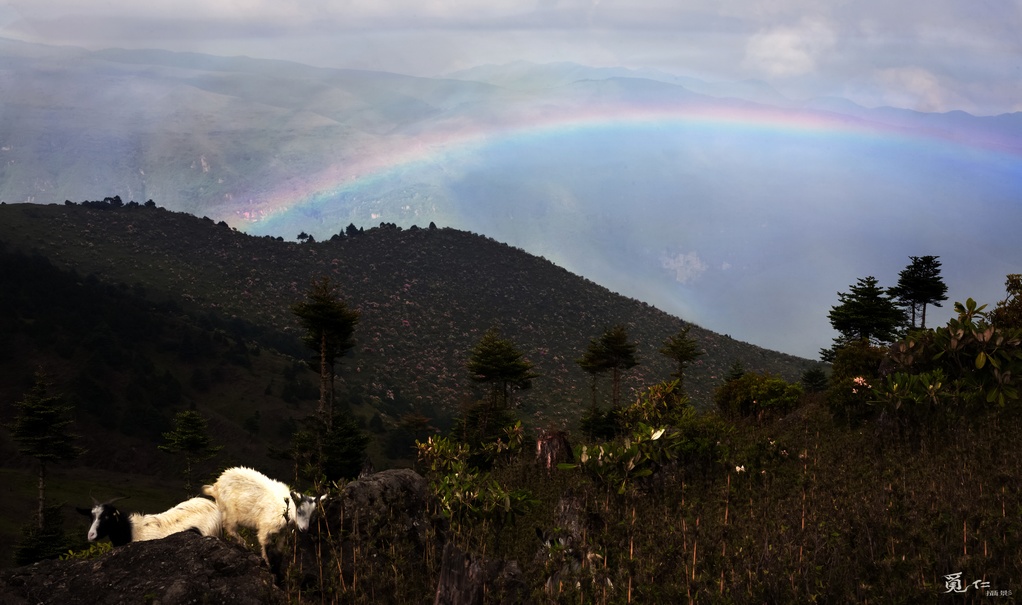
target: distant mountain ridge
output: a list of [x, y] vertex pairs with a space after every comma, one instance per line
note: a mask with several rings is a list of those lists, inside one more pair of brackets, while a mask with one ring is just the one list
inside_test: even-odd
[[8, 87], [0, 115], [4, 136], [0, 200], [47, 202], [83, 197], [99, 198], [115, 190], [137, 199], [160, 198], [173, 209], [231, 219], [238, 200], [274, 189], [277, 182], [304, 178], [347, 159], [357, 163], [359, 153], [389, 148], [407, 128], [410, 135], [456, 121], [473, 121], [503, 114], [502, 120], [537, 105], [570, 110], [571, 101], [557, 96], [573, 84], [628, 79], [617, 101], [642, 102], [644, 93], [629, 90], [630, 85], [657, 91], [669, 102], [739, 100], [777, 107], [830, 111], [887, 124], [904, 123], [940, 128], [951, 122], [1004, 136], [1022, 134], [1022, 117], [979, 118], [965, 114], [943, 116], [889, 109], [866, 109], [847, 102], [819, 100], [796, 104], [762, 82], [711, 82], [649, 70], [594, 68], [568, 63], [539, 65], [523, 62], [502, 66], [483, 66], [449, 74], [447, 79], [424, 78], [379, 72], [311, 67], [290, 62], [153, 50], [86, 50], [8, 42], [0, 45], [0, 62], [19, 86]]
[[[307, 66], [281, 61], [150, 50], [87, 50], [0, 41], [0, 62], [8, 84], [0, 108], [0, 202], [55, 203], [117, 195], [140, 202], [152, 199], [169, 209], [222, 220], [250, 234], [292, 237], [303, 231], [323, 240], [347, 224], [436, 224], [489, 236], [546, 258], [579, 275], [721, 332], [737, 333], [760, 346], [812, 357], [831, 340], [826, 314], [838, 291], [868, 273], [890, 283], [909, 255], [941, 255], [953, 299], [997, 300], [1004, 276], [1022, 262], [1022, 252], [999, 244], [1013, 237], [1007, 226], [1022, 220], [1017, 200], [1022, 184], [1022, 113], [988, 117], [860, 107], [843, 99], [790, 100], [761, 82], [711, 82], [649, 70], [524, 63], [479, 67], [436, 78]], [[918, 216], [956, 217], [922, 229]], [[976, 247], [955, 247], [948, 243], [965, 237]]]
[[540, 64], [524, 61], [501, 65], [484, 65], [448, 73], [444, 77], [461, 80], [483, 82], [512, 89], [537, 90], [565, 85], [582, 80], [602, 80], [614, 78], [642, 79], [656, 81], [682, 87], [691, 92], [716, 98], [734, 98], [759, 102], [767, 102], [780, 106], [795, 106], [794, 102], [786, 98], [770, 85], [757, 80], [710, 82], [691, 77], [676, 75], [653, 69], [635, 69], [619, 67], [591, 67], [567, 62]]

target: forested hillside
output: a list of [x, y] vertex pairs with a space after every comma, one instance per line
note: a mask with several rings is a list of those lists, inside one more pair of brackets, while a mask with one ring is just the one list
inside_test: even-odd
[[[431, 599], [444, 584], [445, 554], [453, 547], [493, 569], [515, 570], [512, 587], [520, 602], [938, 602], [943, 598], [1014, 597], [1020, 569], [1018, 441], [1009, 437], [1019, 429], [1019, 276], [1008, 276], [1008, 297], [991, 310], [971, 300], [954, 306], [958, 316], [945, 326], [909, 330], [884, 340], [839, 342], [830, 374], [800, 372], [815, 366], [692, 327], [689, 334], [703, 353], [685, 372], [685, 392], [669, 380], [675, 367], [657, 350], [684, 322], [571, 275], [551, 264], [478, 235], [438, 228], [352, 227], [329, 243], [246, 237], [222, 224], [148, 207], [104, 203], [60, 206], [0, 206], [1, 308], [4, 421], [32, 386], [32, 373], [42, 368], [76, 408], [75, 428], [89, 452], [51, 472], [49, 497], [61, 510], [95, 497], [132, 495], [131, 509], [162, 510], [182, 498], [181, 459], [156, 449], [177, 412], [194, 408], [209, 420], [210, 434], [226, 449], [196, 470], [199, 478], [231, 464], [252, 464], [280, 478], [292, 478], [293, 462], [280, 459], [300, 422], [314, 411], [317, 394], [291, 306], [304, 298], [313, 279], [329, 275], [361, 315], [352, 352], [340, 363], [342, 405], [372, 437], [368, 452], [377, 464], [415, 464], [430, 492], [416, 500], [438, 525], [409, 544], [360, 542], [354, 554], [343, 548], [305, 549], [292, 560], [314, 575], [279, 580], [292, 599], [375, 602], [380, 593], [411, 602]], [[515, 394], [522, 407], [481, 419], [486, 386], [470, 382], [467, 360], [492, 325], [534, 362], [533, 387]], [[590, 408], [589, 376], [578, 365], [615, 324], [636, 344], [637, 367], [623, 364], [627, 395], [613, 414], [607, 411], [610, 384], [600, 376], [596, 412]], [[0, 511], [3, 543], [15, 543], [33, 505], [32, 463], [5, 433], [1, 442], [10, 494]], [[344, 481], [325, 486], [341, 503]], [[68, 522], [80, 548], [83, 522]]]
[[[0, 238], [14, 249], [46, 256], [56, 265], [108, 283], [142, 287], [152, 300], [170, 300], [190, 311], [253, 324], [262, 330], [250, 339], [294, 355], [297, 323], [289, 307], [301, 300], [313, 279], [326, 275], [339, 284], [344, 300], [362, 313], [356, 334], [357, 347], [340, 369], [353, 404], [367, 403], [393, 421], [411, 410], [442, 421], [457, 412], [459, 403], [474, 396], [465, 368], [468, 353], [487, 329], [496, 326], [520, 347], [541, 376], [521, 402], [535, 424], [568, 428], [579, 404], [588, 401], [588, 376], [574, 363], [590, 341], [612, 325], [623, 325], [637, 346], [639, 365], [625, 376], [626, 390], [668, 377], [672, 363], [656, 351], [686, 323], [636, 300], [625, 298], [529, 254], [478, 235], [450, 229], [380, 227], [355, 229], [330, 241], [297, 243], [248, 236], [212, 221], [141, 206], [102, 209], [77, 205], [7, 205], [0, 207]], [[713, 389], [736, 361], [749, 370], [768, 371], [794, 381], [812, 362], [755, 347], [694, 326], [691, 333], [705, 353], [689, 371], [686, 385], [699, 406], [707, 406]]]
[[[270, 454], [285, 451], [297, 426], [315, 407], [317, 378], [291, 306], [303, 299], [313, 279], [327, 275], [340, 285], [344, 299], [361, 314], [355, 333], [356, 346], [339, 365], [338, 393], [343, 405], [371, 438], [368, 453], [378, 467], [411, 464], [414, 440], [447, 428], [464, 409], [485, 395], [465, 369], [469, 353], [489, 327], [498, 326], [534, 364], [539, 375], [521, 396], [520, 415], [530, 428], [577, 430], [580, 411], [591, 403], [590, 377], [576, 363], [590, 341], [611, 325], [622, 324], [637, 345], [639, 365], [625, 375], [625, 392], [668, 377], [673, 364], [656, 350], [685, 323], [648, 306], [619, 296], [536, 257], [478, 235], [447, 229], [352, 228], [333, 241], [296, 243], [244, 235], [222, 224], [145, 205], [98, 202], [78, 205], [0, 205], [0, 267], [3, 273], [0, 356], [0, 414], [6, 423], [14, 414], [12, 405], [31, 389], [35, 373], [41, 369], [76, 409], [76, 430], [87, 453], [64, 469], [54, 469], [54, 498], [81, 506], [90, 498], [134, 494], [133, 507], [157, 511], [173, 504], [182, 489], [181, 460], [157, 449], [177, 413], [194, 408], [208, 420], [210, 432], [226, 449], [196, 472], [209, 472], [228, 464], [250, 464], [282, 477], [294, 476], [293, 464]], [[734, 363], [796, 379], [811, 362], [757, 348], [693, 327], [692, 333], [705, 353], [690, 369], [686, 380], [703, 407], [710, 405], [710, 392]], [[3, 504], [0, 533], [13, 539], [32, 496], [29, 457], [20, 456], [5, 430], [0, 446], [8, 463], [4, 472], [19, 495]], [[608, 406], [609, 380], [598, 381], [598, 404]]]

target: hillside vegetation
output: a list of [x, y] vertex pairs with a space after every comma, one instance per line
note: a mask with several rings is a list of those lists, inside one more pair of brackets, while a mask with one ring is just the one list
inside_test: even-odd
[[[55, 500], [81, 506], [94, 497], [133, 496], [128, 509], [152, 512], [172, 506], [181, 495], [180, 460], [156, 449], [176, 412], [195, 408], [208, 419], [210, 431], [226, 450], [198, 470], [209, 475], [227, 464], [249, 464], [282, 478], [295, 476], [290, 464], [268, 454], [285, 449], [298, 421], [314, 409], [317, 382], [290, 306], [302, 300], [312, 280], [326, 274], [340, 284], [346, 301], [361, 312], [354, 351], [340, 363], [339, 395], [361, 426], [373, 435], [368, 451], [378, 467], [411, 464], [414, 439], [448, 427], [462, 410], [485, 395], [465, 369], [468, 353], [487, 329], [496, 325], [521, 348], [541, 376], [521, 395], [521, 415], [529, 427], [576, 430], [581, 411], [590, 401], [590, 378], [575, 364], [589, 342], [610, 325], [623, 324], [638, 346], [639, 366], [624, 374], [626, 390], [666, 378], [674, 368], [656, 349], [685, 323], [644, 304], [622, 297], [529, 254], [478, 235], [448, 229], [376, 227], [330, 242], [295, 243], [243, 235], [223, 224], [148, 206], [0, 205], [0, 266], [3, 270], [0, 414], [5, 422], [13, 416], [12, 404], [31, 388], [34, 371], [42, 369], [77, 408], [76, 430], [87, 453], [74, 464], [76, 472], [55, 469], [51, 489]], [[693, 326], [691, 334], [706, 353], [687, 371], [687, 385], [702, 407], [709, 407], [712, 391], [733, 363], [795, 380], [811, 362], [757, 348]], [[31, 459], [18, 455], [5, 430], [0, 442], [11, 484], [25, 487], [2, 506], [0, 532], [12, 544], [33, 498], [31, 481], [13, 478], [31, 466]], [[610, 385], [599, 382], [600, 404], [606, 406]]]
[[[313, 279], [327, 275], [340, 285], [342, 297], [361, 313], [353, 356], [344, 360], [341, 375], [348, 382], [353, 403], [366, 402], [392, 418], [413, 410], [435, 418], [449, 417], [473, 390], [465, 368], [468, 353], [487, 329], [495, 326], [520, 347], [542, 377], [524, 394], [523, 407], [535, 424], [568, 429], [579, 404], [588, 401], [588, 376], [574, 363], [590, 341], [610, 326], [622, 324], [638, 348], [639, 366], [627, 374], [625, 387], [635, 389], [670, 376], [671, 362], [657, 352], [665, 340], [687, 324], [637, 300], [625, 298], [534, 256], [482, 236], [450, 229], [376, 227], [328, 242], [296, 243], [248, 236], [220, 224], [186, 215], [141, 207], [101, 210], [79, 206], [0, 205], [0, 238], [13, 249], [43, 255], [56, 265], [113, 284], [140, 285], [154, 300], [170, 300], [192, 312], [214, 314], [227, 320], [237, 318], [265, 330], [252, 339], [296, 356], [298, 327], [289, 306], [301, 300]], [[686, 385], [699, 406], [707, 407], [713, 390], [733, 364], [796, 380], [813, 362], [749, 345], [696, 327], [690, 332], [705, 353], [688, 372]]]
[[[316, 277], [327, 275], [343, 285], [345, 298], [362, 312], [353, 352], [341, 363], [341, 394], [348, 408], [375, 437], [369, 451], [377, 463], [414, 465], [429, 481], [428, 517], [439, 524], [410, 546], [386, 526], [358, 539], [300, 552], [307, 560], [280, 581], [294, 602], [419, 602], [431, 600], [444, 581], [442, 567], [450, 544], [493, 569], [514, 570], [515, 593], [523, 602], [921, 603], [1017, 596], [1022, 563], [1019, 429], [1017, 376], [1021, 362], [1017, 286], [993, 313], [969, 299], [946, 327], [912, 331], [898, 344], [850, 343], [838, 350], [830, 377], [817, 375], [816, 388], [788, 384], [816, 365], [693, 328], [690, 333], [706, 353], [686, 371], [685, 394], [668, 380], [673, 367], [656, 350], [685, 323], [571, 275], [549, 263], [483, 237], [448, 229], [353, 228], [333, 241], [297, 243], [243, 235], [222, 224], [152, 208], [100, 206], [0, 206], [3, 344], [3, 417], [30, 386], [33, 369], [42, 366], [78, 407], [77, 426], [90, 453], [51, 476], [51, 498], [80, 505], [89, 496], [133, 495], [133, 509], [161, 510], [181, 498], [179, 462], [155, 449], [174, 412], [193, 407], [208, 417], [215, 439], [227, 448], [198, 475], [240, 462], [288, 479], [292, 464], [268, 456], [270, 448], [285, 448], [297, 421], [312, 411], [316, 394], [290, 307]], [[487, 395], [466, 376], [467, 353], [494, 324], [521, 348], [541, 375], [497, 433], [474, 432], [466, 412]], [[641, 365], [624, 373], [629, 394], [614, 417], [588, 415], [589, 381], [574, 361], [606, 327], [620, 323], [635, 341]], [[28, 464], [5, 434], [2, 444], [12, 496], [3, 504], [3, 543], [12, 543], [33, 506]], [[605, 410], [609, 387], [603, 379], [596, 395]], [[484, 591], [486, 601], [500, 602], [504, 593]], [[346, 485], [327, 486], [338, 497]]]

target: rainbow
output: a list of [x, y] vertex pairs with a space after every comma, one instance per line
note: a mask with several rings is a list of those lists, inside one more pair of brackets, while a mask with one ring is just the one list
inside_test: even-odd
[[485, 120], [461, 118], [450, 118], [422, 125], [420, 130], [385, 137], [358, 151], [358, 157], [344, 159], [318, 174], [295, 177], [287, 183], [254, 196], [244, 208], [235, 210], [235, 218], [240, 219], [245, 230], [272, 232], [276, 224], [296, 209], [312, 207], [387, 179], [398, 178], [403, 172], [426, 166], [442, 168], [454, 158], [467, 158], [489, 146], [503, 142], [556, 137], [611, 128], [646, 127], [677, 127], [715, 129], [741, 134], [764, 134], [791, 137], [889, 142], [971, 149], [995, 154], [1022, 157], [1022, 140], [1009, 136], [944, 128], [930, 128], [873, 121], [834, 112], [774, 108], [737, 101], [720, 100], [714, 104], [661, 106], [639, 104], [551, 109], [537, 106], [513, 108], [506, 117]]

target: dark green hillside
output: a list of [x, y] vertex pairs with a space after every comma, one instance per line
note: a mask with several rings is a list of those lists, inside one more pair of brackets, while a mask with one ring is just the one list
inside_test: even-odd
[[[406, 457], [401, 440], [387, 437], [412, 412], [426, 416], [435, 426], [446, 426], [462, 407], [483, 395], [464, 370], [468, 353], [492, 324], [517, 342], [542, 376], [524, 396], [525, 419], [532, 425], [574, 427], [589, 396], [588, 377], [574, 363], [591, 340], [612, 324], [623, 323], [638, 346], [641, 364], [627, 378], [629, 388], [667, 377], [673, 366], [655, 350], [683, 324], [646, 305], [616, 295], [537, 258], [484, 237], [448, 229], [376, 228], [329, 242], [299, 244], [248, 236], [209, 220], [137, 205], [114, 208], [104, 205], [0, 205], [0, 333], [0, 416], [5, 423], [13, 415], [13, 406], [31, 386], [34, 371], [42, 368], [76, 407], [76, 429], [88, 454], [53, 473], [51, 492], [58, 501], [81, 505], [93, 497], [133, 496], [129, 508], [153, 512], [171, 506], [181, 494], [180, 461], [156, 448], [176, 412], [194, 408], [209, 420], [210, 430], [226, 449], [200, 473], [239, 463], [267, 469], [282, 479], [294, 473], [287, 463], [269, 458], [269, 449], [284, 447], [297, 422], [314, 408], [316, 376], [297, 360], [308, 357], [289, 306], [302, 299], [311, 279], [327, 274], [343, 286], [348, 302], [361, 310], [354, 353], [342, 362], [342, 392], [359, 422], [377, 432], [369, 450], [379, 466], [388, 466], [387, 454]], [[703, 402], [733, 362], [795, 378], [809, 362], [762, 350], [696, 328], [692, 331], [707, 352], [689, 372], [688, 387]], [[19, 455], [5, 430], [0, 441], [6, 475], [25, 484], [0, 510], [0, 539], [12, 544], [33, 497], [27, 473], [33, 460]]]
[[[55, 392], [75, 407], [75, 432], [86, 452], [78, 459], [51, 469], [48, 491], [52, 502], [86, 506], [91, 498], [132, 497], [126, 508], [156, 513], [178, 502], [184, 494], [180, 459], [157, 449], [177, 412], [195, 408], [207, 421], [214, 443], [225, 446], [216, 459], [197, 467], [195, 477], [205, 479], [224, 465], [244, 463], [285, 478], [291, 475], [290, 464], [267, 456], [271, 446], [279, 449], [286, 445], [296, 422], [308, 414], [317, 395], [314, 373], [292, 359], [254, 342], [262, 330], [239, 319], [227, 321], [213, 314], [191, 315], [171, 302], [156, 303], [144, 297], [144, 287], [109, 284], [55, 267], [42, 256], [12, 252], [0, 243], [0, 398], [0, 457], [4, 484], [10, 488], [0, 508], [0, 543], [14, 545], [34, 496], [34, 459], [19, 454], [7, 426], [15, 414], [14, 404], [32, 387], [36, 371], [45, 372]], [[81, 537], [77, 514], [69, 521], [76, 537]], [[11, 562], [8, 549], [0, 552], [0, 565]]]
[[[289, 306], [299, 301], [312, 279], [326, 274], [340, 284], [348, 303], [362, 312], [355, 351], [341, 368], [354, 404], [366, 403], [381, 411], [386, 424], [413, 410], [440, 421], [456, 412], [459, 405], [476, 397], [464, 368], [468, 352], [488, 328], [495, 325], [520, 346], [542, 376], [524, 396], [525, 416], [537, 425], [572, 426], [581, 403], [588, 401], [588, 376], [575, 363], [591, 339], [612, 325], [623, 324], [637, 345], [640, 365], [626, 374], [625, 391], [669, 377], [672, 365], [656, 350], [685, 323], [646, 304], [620, 296], [539, 258], [484, 237], [451, 229], [405, 229], [383, 226], [329, 242], [297, 243], [247, 236], [224, 225], [188, 215], [141, 207], [102, 210], [75, 205], [5, 205], [0, 208], [0, 237], [14, 248], [44, 255], [56, 265], [111, 283], [140, 284], [155, 297], [165, 297], [190, 310], [241, 318], [267, 330], [262, 336], [298, 333]], [[749, 370], [774, 372], [792, 381], [813, 364], [809, 361], [755, 347], [696, 327], [691, 332], [706, 352], [689, 371], [687, 386], [699, 406], [707, 406], [713, 389], [736, 361]]]
[[[498, 442], [484, 423], [464, 421], [421, 446], [419, 468], [436, 500], [425, 514], [445, 525], [414, 548], [378, 537], [400, 535], [380, 528], [354, 550], [323, 548], [309, 564], [322, 578], [291, 576], [282, 582], [293, 602], [378, 602], [381, 593], [407, 603], [435, 597], [448, 544], [521, 570], [521, 590], [535, 602], [652, 603], [934, 603], [1017, 596], [1022, 559], [1018, 471], [1022, 450], [1012, 436], [1022, 427], [1016, 380], [1020, 362], [1016, 299], [989, 315], [970, 299], [946, 327], [914, 331], [896, 346], [851, 345], [839, 351], [824, 391], [806, 392], [750, 371], [719, 389], [716, 410], [700, 413], [662, 383], [673, 367], [657, 350], [683, 323], [486, 237], [445, 229], [374, 228], [318, 244], [254, 238], [202, 219], [152, 208], [93, 206], [0, 206], [0, 419], [7, 421], [40, 366], [77, 406], [77, 429], [90, 453], [51, 470], [48, 491], [50, 502], [80, 504], [89, 497], [132, 496], [125, 508], [158, 512], [182, 497], [177, 461], [155, 448], [173, 413], [195, 406], [225, 450], [198, 474], [243, 462], [291, 481], [290, 466], [267, 456], [316, 405], [315, 375], [294, 359], [306, 356], [290, 306], [304, 297], [311, 279], [325, 275], [343, 285], [348, 301], [361, 310], [353, 353], [342, 360], [340, 394], [373, 435], [370, 453], [379, 466], [409, 464], [409, 433], [429, 434], [429, 423], [442, 427], [469, 404], [491, 396], [490, 385], [470, 383], [464, 363], [486, 329], [495, 324], [527, 354], [540, 378], [522, 395], [524, 428], [503, 424]], [[575, 429], [588, 398], [588, 378], [574, 362], [612, 324], [624, 324], [643, 364], [626, 373], [627, 404], [610, 420], [587, 414], [588, 437]], [[692, 328], [705, 353], [685, 376], [701, 408], [735, 363], [794, 379], [811, 364]], [[0, 480], [9, 489], [0, 506], [0, 543], [12, 544], [33, 509], [32, 459], [17, 455], [7, 430], [0, 432]], [[562, 433], [531, 430], [563, 425], [571, 429], [567, 446]], [[79, 537], [85, 525], [76, 517], [64, 523]], [[478, 406], [471, 419], [502, 410]]]

